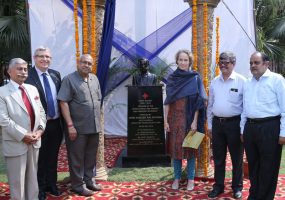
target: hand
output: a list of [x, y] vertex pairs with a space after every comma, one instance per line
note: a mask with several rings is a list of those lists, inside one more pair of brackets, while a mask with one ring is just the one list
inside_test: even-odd
[[243, 135], [242, 133], [240, 136], [241, 143], [242, 142], [243, 143], [244, 142]]
[[72, 142], [73, 141], [75, 140], [77, 136], [77, 132], [74, 126], [70, 127], [68, 127], [69, 138]]
[[32, 135], [33, 139], [34, 139], [33, 144], [37, 142], [41, 137], [43, 133], [43, 131], [41, 130], [37, 130], [35, 131], [34, 131]]
[[285, 137], [283, 137], [279, 136], [279, 144], [281, 145], [285, 144]]
[[212, 129], [208, 129], [208, 133], [207, 131], [208, 134], [207, 134], [210, 139], [212, 139]]
[[197, 121], [193, 120], [192, 124], [191, 125], [191, 131], [195, 133], [197, 130]]
[[166, 122], [164, 124], [164, 128], [166, 132], [170, 132], [169, 124]]
[[30, 131], [29, 133], [25, 134], [23, 139], [22, 140], [25, 144], [30, 145], [34, 143], [34, 140], [33, 135]]

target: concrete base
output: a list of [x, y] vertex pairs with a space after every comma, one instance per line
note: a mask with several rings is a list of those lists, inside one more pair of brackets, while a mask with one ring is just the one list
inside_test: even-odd
[[170, 167], [171, 165], [171, 160], [169, 156], [167, 155], [145, 155], [143, 156], [123, 156], [122, 159], [122, 166], [123, 168], [138, 167], [146, 167], [159, 166]]

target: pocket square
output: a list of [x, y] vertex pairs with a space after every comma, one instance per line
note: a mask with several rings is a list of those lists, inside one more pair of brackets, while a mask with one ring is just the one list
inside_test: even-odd
[[38, 100], [39, 98], [39, 96], [37, 96], [33, 99]]

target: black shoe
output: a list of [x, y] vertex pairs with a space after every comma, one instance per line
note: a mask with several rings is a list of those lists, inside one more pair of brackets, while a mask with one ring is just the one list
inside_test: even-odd
[[234, 191], [233, 193], [233, 197], [236, 199], [241, 199], [242, 197], [242, 192], [240, 191]]
[[39, 200], [45, 200], [46, 198], [46, 193], [43, 191], [39, 191], [39, 192], [38, 196]]
[[209, 198], [215, 198], [220, 195], [220, 194], [224, 192], [223, 190], [213, 189], [208, 195]]
[[95, 184], [89, 184], [91, 185], [86, 185], [86, 186], [89, 190], [96, 191], [101, 191], [102, 189], [101, 185]]
[[54, 196], [60, 196], [61, 194], [61, 193], [58, 189], [56, 185], [54, 186], [50, 186], [46, 188], [46, 192], [47, 192]]

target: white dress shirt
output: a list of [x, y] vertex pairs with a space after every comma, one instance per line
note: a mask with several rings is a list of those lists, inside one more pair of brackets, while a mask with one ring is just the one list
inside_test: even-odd
[[243, 99], [244, 109], [242, 114], [240, 126], [241, 128], [241, 132], [243, 135], [244, 126], [246, 122], [246, 118], [260, 118], [271, 117], [281, 115], [280, 136], [285, 137], [285, 79], [279, 74], [271, 72], [268, 68], [265, 73], [257, 80], [253, 77], [246, 82], [244, 89], [244, 95]]
[[[17, 94], [22, 98], [22, 90], [20, 89], [19, 88], [20, 85], [11, 79], [10, 80], [11, 84], [13, 85]], [[28, 94], [26, 89], [25, 86], [27, 84], [23, 83], [22, 85], [28, 98], [29, 98], [30, 103], [31, 101], [29, 94]]]
[[[57, 99], [57, 92], [56, 87], [49, 73], [47, 72], [49, 71], [44, 72], [40, 71], [35, 65], [35, 68], [39, 77], [42, 87], [45, 93], [44, 81], [43, 80], [43, 75], [41, 74], [46, 73], [47, 77], [48, 80], [50, 85], [53, 98], [53, 101], [55, 109], [55, 113], [56, 113], [54, 117], [52, 118], [55, 119], [57, 118], [61, 115], [59, 115], [59, 111]], [[51, 119], [47, 114], [47, 118], [48, 120]]]
[[209, 93], [209, 97], [207, 111], [207, 115], [208, 129], [212, 129], [212, 120], [213, 116], [224, 117], [231, 117], [239, 115], [242, 113], [243, 103], [243, 87], [246, 80], [243, 76], [233, 71], [230, 76], [225, 82], [222, 75], [217, 76], [211, 81]]

